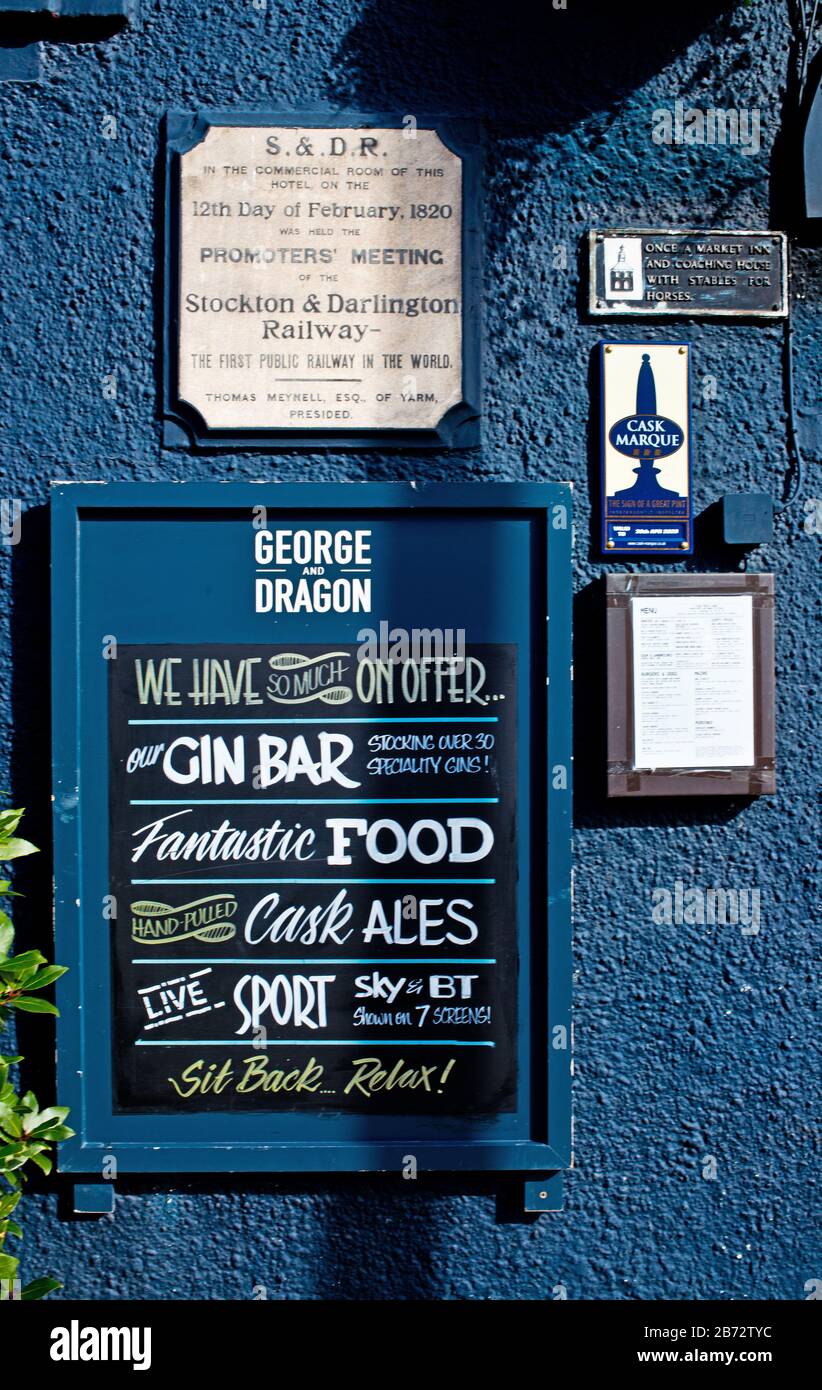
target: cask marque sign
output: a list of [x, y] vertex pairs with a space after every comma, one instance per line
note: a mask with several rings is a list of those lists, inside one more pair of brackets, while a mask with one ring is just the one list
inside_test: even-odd
[[165, 411], [167, 442], [195, 441], [234, 446], [270, 442], [409, 443], [469, 446], [478, 440], [478, 221], [474, 137], [467, 123], [367, 118], [247, 116], [234, 113], [174, 113], [168, 116]]
[[562, 1163], [567, 1072], [567, 924], [569, 489], [563, 485], [458, 486], [114, 485], [55, 489], [55, 710], [58, 952], [73, 965], [62, 990], [59, 1047], [61, 1088], [83, 1122], [81, 1132], [64, 1150], [65, 1167], [93, 1172], [104, 1152], [133, 1168], [391, 1168], [418, 1143], [428, 1167], [558, 1168]]

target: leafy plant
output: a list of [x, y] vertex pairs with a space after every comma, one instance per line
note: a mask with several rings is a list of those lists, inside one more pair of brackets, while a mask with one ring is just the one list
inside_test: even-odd
[[[54, 1106], [41, 1110], [32, 1091], [19, 1096], [10, 1078], [11, 1068], [22, 1060], [21, 1056], [0, 1054], [0, 1175], [8, 1190], [0, 1189], [0, 1301], [12, 1298], [20, 1261], [5, 1250], [6, 1237], [22, 1237], [22, 1229], [12, 1217], [19, 1203], [27, 1165], [33, 1164], [47, 1175], [52, 1170], [51, 1145], [74, 1134], [64, 1123], [69, 1112], [66, 1107]], [[15, 934], [9, 915], [0, 906], [0, 1032], [5, 1030], [11, 1010], [57, 1015], [57, 1008], [38, 994], [65, 972], [66, 967], [50, 965], [37, 949], [13, 955], [11, 951]], [[0, 812], [0, 863], [38, 852], [35, 846], [15, 834], [23, 811], [10, 809]], [[25, 1301], [38, 1300], [61, 1286], [58, 1280], [47, 1277], [32, 1281], [21, 1289], [20, 1298]], [[12, 891], [9, 880], [0, 880], [0, 897], [20, 896]]]

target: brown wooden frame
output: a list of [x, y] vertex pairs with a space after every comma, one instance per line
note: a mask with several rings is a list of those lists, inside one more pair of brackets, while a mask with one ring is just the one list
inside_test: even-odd
[[[774, 588], [773, 574], [611, 574], [606, 577], [607, 707], [607, 796], [756, 795], [776, 793], [775, 753]], [[751, 767], [671, 768], [660, 770], [641, 770], [634, 768], [634, 693], [631, 600], [638, 596], [696, 596], [702, 594], [722, 596], [751, 595], [753, 602], [754, 723], [754, 763]]]

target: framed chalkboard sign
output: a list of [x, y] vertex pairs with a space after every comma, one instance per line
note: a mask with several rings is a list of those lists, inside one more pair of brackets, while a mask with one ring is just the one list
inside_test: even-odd
[[169, 112], [166, 121], [165, 322], [163, 389], [164, 444], [171, 446], [216, 448], [413, 446], [470, 447], [480, 442], [480, 221], [478, 131], [473, 122], [452, 118], [329, 112], [293, 113], [196, 110]]
[[[72, 969], [59, 985], [58, 1082], [79, 1134], [60, 1148], [65, 1170], [101, 1174], [113, 1156], [119, 1171], [399, 1170], [410, 1157], [420, 1170], [495, 1169], [552, 1174], [569, 1162], [570, 487], [566, 485], [58, 484], [54, 489], [54, 712], [57, 953]], [[535, 1209], [549, 1202], [549, 1185], [539, 1180]]]

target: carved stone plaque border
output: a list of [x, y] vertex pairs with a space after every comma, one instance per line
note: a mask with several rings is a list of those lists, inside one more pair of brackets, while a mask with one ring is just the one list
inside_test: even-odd
[[[328, 111], [297, 112], [201, 109], [169, 112], [166, 117], [162, 396], [163, 446], [207, 451], [251, 449], [349, 449], [402, 447], [473, 448], [480, 442], [481, 388], [481, 224], [479, 130], [475, 122], [453, 118]], [[460, 161], [461, 226], [457, 231], [459, 255], [459, 362], [455, 372], [452, 359], [449, 390], [444, 393], [442, 414], [437, 417], [436, 405], [419, 412], [420, 426], [410, 426], [407, 418], [363, 424], [362, 419], [345, 424], [346, 409], [326, 410], [307, 407], [303, 413], [320, 417], [315, 425], [307, 420], [293, 425], [261, 423], [259, 406], [249, 411], [248, 425], [242, 421], [243, 409], [215, 410], [213, 420], [206, 419], [207, 410], [190, 400], [192, 371], [181, 369], [181, 357], [186, 348], [182, 318], [184, 231], [182, 173], [185, 156], [223, 127], [303, 131], [314, 129], [339, 131], [341, 143], [352, 130], [359, 140], [371, 131], [396, 130], [407, 143], [409, 165], [415, 154], [415, 140], [423, 135], [428, 144], [443, 147]], [[420, 399], [434, 398], [430, 378], [416, 377], [407, 351], [386, 385], [393, 391], [420, 390]], [[434, 316], [422, 325], [419, 317], [401, 318], [424, 351], [437, 354], [436, 324], [448, 322], [451, 346], [455, 337], [453, 319]], [[342, 203], [347, 195], [342, 192], [293, 193], [293, 200], [310, 196]], [[396, 240], [407, 247], [412, 244], [412, 227], [404, 218]], [[377, 314], [388, 312], [389, 294], [371, 296]], [[333, 291], [340, 299], [339, 288], [329, 279], [319, 297], [323, 307]], [[313, 394], [310, 380], [297, 388], [307, 401]], [[345, 383], [332, 389], [333, 402], [347, 390]], [[372, 387], [381, 370], [380, 357], [376, 355]], [[375, 189], [373, 199], [390, 199], [390, 193]], [[228, 373], [238, 398], [238, 373]], [[236, 317], [222, 315], [232, 333]], [[219, 207], [233, 207], [228, 192]], [[453, 246], [454, 229], [442, 225]], [[438, 193], [432, 178], [430, 198], [435, 201]], [[394, 330], [395, 348], [398, 324], [386, 317]], [[333, 343], [319, 343], [317, 349], [335, 348]], [[327, 247], [331, 238], [324, 237], [316, 246]], [[285, 164], [297, 166], [302, 160], [284, 159]], [[370, 202], [352, 193], [347, 200]], [[311, 333], [315, 319], [303, 319]], [[348, 415], [364, 414], [348, 407]], [[397, 409], [398, 418], [411, 413]], [[219, 238], [219, 219], [213, 221]], [[253, 387], [255, 372], [248, 372]]]

